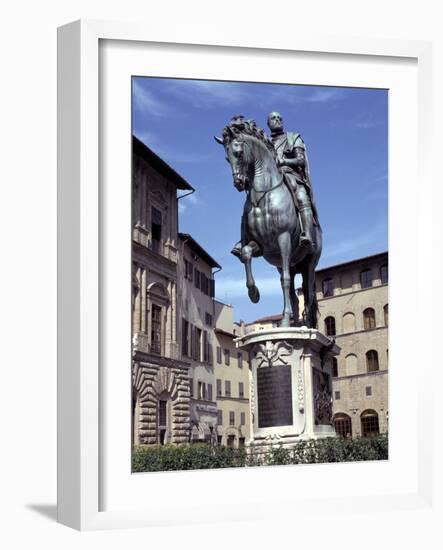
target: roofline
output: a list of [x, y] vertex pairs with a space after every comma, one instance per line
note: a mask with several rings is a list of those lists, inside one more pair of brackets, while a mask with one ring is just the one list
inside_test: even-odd
[[222, 329], [215, 327], [214, 330], [215, 333], [227, 336], [228, 337], [234, 338], [237, 336], [233, 333], [231, 333]]
[[388, 251], [385, 251], [374, 254], [348, 261], [337, 264], [332, 265], [316, 270], [316, 274], [339, 268], [340, 268], [361, 262], [371, 260], [384, 255], [388, 256]]
[[168, 164], [144, 143], [133, 134], [133, 152], [137, 152], [139, 154], [155, 169], [166, 177], [175, 184], [178, 189], [185, 190], [196, 191], [185, 179]]
[[181, 240], [186, 241], [189, 245], [202, 259], [206, 261], [211, 268], [216, 268], [223, 269], [209, 254], [191, 235], [187, 233], [183, 233], [179, 232], [178, 236]]

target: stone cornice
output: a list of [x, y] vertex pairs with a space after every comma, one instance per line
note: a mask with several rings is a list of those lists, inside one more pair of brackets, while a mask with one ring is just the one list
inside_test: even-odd
[[136, 351], [133, 358], [135, 362], [152, 364], [160, 366], [164, 366], [172, 368], [183, 368], [190, 369], [190, 363], [183, 361], [170, 358], [154, 354], [152, 354], [140, 351]]
[[382, 370], [367, 372], [348, 375], [337, 377], [333, 377], [332, 381], [336, 381], [343, 380], [357, 378], [368, 376], [370, 377], [373, 376], [379, 376], [383, 375], [388, 374], [388, 369], [384, 370]]
[[[157, 253], [136, 241], [133, 241], [133, 261], [138, 262], [136, 261], [142, 262], [146, 258], [146, 266], [151, 266], [156, 263], [161, 265], [170, 270], [174, 277], [176, 277], [177, 263], [162, 255]], [[141, 256], [141, 258], [137, 259], [137, 256]]]
[[[234, 340], [237, 348], [249, 346], [259, 343], [263, 343], [267, 341], [285, 341], [289, 343], [294, 342], [301, 345], [309, 342], [314, 349], [318, 350], [331, 345], [331, 340], [318, 330], [305, 327], [276, 327], [250, 332]], [[334, 343], [329, 351], [333, 355], [338, 355], [341, 349]]]

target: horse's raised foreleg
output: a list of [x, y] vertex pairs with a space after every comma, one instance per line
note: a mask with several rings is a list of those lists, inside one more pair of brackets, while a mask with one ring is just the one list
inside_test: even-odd
[[291, 237], [289, 232], [283, 232], [278, 237], [278, 242], [281, 258], [281, 269], [280, 273], [281, 277], [281, 284], [283, 292], [284, 302], [284, 306], [282, 316], [281, 326], [286, 327], [290, 327], [290, 312], [291, 302], [290, 295], [291, 277], [289, 265], [291, 254]]
[[246, 277], [246, 285], [248, 289], [248, 294], [250, 299], [253, 303], [257, 303], [260, 298], [260, 294], [258, 289], [255, 285], [255, 281], [252, 272], [251, 263], [253, 255], [259, 252], [259, 246], [253, 240], [246, 245], [242, 249], [241, 257], [243, 264], [244, 262]]

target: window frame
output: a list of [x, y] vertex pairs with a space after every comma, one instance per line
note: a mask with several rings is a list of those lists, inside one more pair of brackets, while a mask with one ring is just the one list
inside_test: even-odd
[[[336, 336], [337, 333], [336, 328], [336, 324], [335, 317], [331, 315], [329, 315], [325, 318], [324, 322], [325, 332], [326, 336]], [[332, 320], [332, 327], [333, 325], [332, 333], [329, 325], [331, 322]]]
[[[371, 349], [367, 351], [365, 355], [366, 359], [366, 369], [367, 373], [376, 372], [380, 370], [379, 356], [378, 351], [374, 349]], [[376, 368], [373, 368], [373, 365], [376, 365]]]
[[363, 324], [364, 330], [372, 330], [372, 329], [376, 328], [376, 313], [374, 308], [371, 307], [367, 307], [363, 312]]

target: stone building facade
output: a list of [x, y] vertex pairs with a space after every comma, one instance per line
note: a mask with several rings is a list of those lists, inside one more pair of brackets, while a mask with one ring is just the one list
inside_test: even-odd
[[240, 334], [238, 325], [234, 325], [232, 306], [215, 300], [215, 347], [214, 368], [216, 381], [217, 421], [217, 440], [219, 444], [237, 448], [243, 446], [249, 442], [252, 432], [250, 401], [251, 376], [248, 357], [247, 353], [236, 348], [235, 340]]
[[342, 435], [365, 436], [388, 431], [388, 325], [389, 321], [388, 290], [388, 253], [384, 252], [316, 271], [316, 284], [320, 315], [318, 323], [319, 329], [335, 341], [342, 350], [334, 365], [333, 392], [333, 412], [336, 431]]
[[132, 237], [132, 327], [133, 343], [132, 347], [133, 427], [133, 444], [150, 444], [181, 443], [189, 441], [190, 425], [190, 407], [189, 364], [181, 358], [178, 340], [178, 271], [179, 254], [177, 206], [177, 190], [192, 192], [193, 188], [178, 174], [134, 136], [133, 140]]
[[213, 269], [220, 270], [220, 266], [199, 244], [190, 234], [179, 233], [179, 253], [178, 272], [181, 320], [180, 325], [181, 358], [190, 364], [189, 370], [190, 398], [190, 421], [191, 425], [190, 442], [216, 443], [217, 410], [214, 367], [215, 314]]

